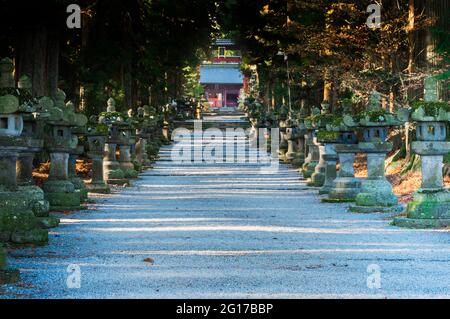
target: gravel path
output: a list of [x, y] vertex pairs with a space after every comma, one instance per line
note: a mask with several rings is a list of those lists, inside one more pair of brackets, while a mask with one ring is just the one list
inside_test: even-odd
[[[23, 281], [20, 285], [0, 287], [0, 298], [251, 298], [255, 297], [284, 298], [321, 298], [450, 297], [450, 234], [448, 230], [408, 230], [389, 226], [390, 216], [386, 214], [356, 214], [346, 212], [347, 205], [321, 204], [316, 189], [307, 187], [297, 172], [282, 164], [277, 174], [262, 174], [260, 168], [266, 164], [175, 164], [170, 159], [172, 145], [161, 149], [161, 157], [153, 169], [146, 172], [130, 188], [118, 189], [110, 196], [96, 196], [96, 204], [91, 204], [89, 210], [63, 215], [61, 226], [51, 232], [49, 246], [40, 248], [15, 250], [10, 255], [10, 265], [21, 269]], [[79, 265], [81, 272], [81, 288], [69, 289], [66, 283], [69, 264]], [[368, 269], [380, 269], [380, 289], [367, 287]]]

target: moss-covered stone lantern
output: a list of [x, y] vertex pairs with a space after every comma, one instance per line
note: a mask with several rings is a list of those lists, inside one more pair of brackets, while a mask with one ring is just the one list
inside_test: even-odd
[[23, 126], [22, 135], [26, 141], [28, 146], [26, 151], [20, 154], [17, 164], [17, 177], [19, 185], [33, 185], [33, 178], [32, 174], [33, 168], [33, 160], [36, 153], [40, 152], [43, 148], [43, 138], [38, 129], [37, 116], [38, 116], [36, 104], [31, 103], [31, 80], [26, 76], [22, 76], [19, 81], [19, 92], [23, 93], [23, 95], [28, 95], [27, 101], [23, 101], [20, 106], [19, 111], [22, 115], [24, 125]]
[[129, 178], [136, 178], [138, 173], [134, 169], [131, 157], [131, 147], [133, 140], [132, 138], [133, 128], [131, 124], [125, 120], [121, 113], [116, 111], [116, 105], [114, 99], [110, 98], [107, 103], [107, 111], [100, 114], [99, 121], [100, 124], [104, 124], [108, 126], [108, 136], [105, 147], [105, 156], [103, 164], [104, 169], [105, 179], [108, 184], [115, 184], [120, 185], [129, 184]]
[[[333, 145], [333, 149], [337, 154], [340, 165], [340, 168], [330, 186], [329, 180], [323, 184], [327, 186], [323, 191], [324, 193], [328, 193], [328, 197], [321, 200], [324, 202], [349, 202], [354, 201], [356, 197], [361, 191], [361, 181], [355, 177], [354, 170], [354, 166], [355, 154], [359, 152], [357, 136], [353, 128], [346, 125], [344, 119], [350, 112], [349, 106], [344, 106], [344, 117], [336, 116], [332, 122], [328, 123], [326, 129], [327, 131], [326, 136], [321, 136], [321, 140], [328, 140], [329, 143]], [[332, 160], [329, 166], [331, 170], [334, 163]]]
[[138, 177], [138, 173], [135, 169], [135, 165], [133, 163], [133, 157], [135, 142], [135, 131], [133, 117], [133, 113], [130, 109], [127, 114], [128, 114], [127, 120], [119, 124], [119, 129], [121, 137], [118, 144], [120, 150], [119, 155], [119, 164], [124, 173], [125, 178], [133, 179]]
[[105, 145], [105, 150], [103, 164], [103, 169], [105, 181], [109, 184], [123, 185], [129, 183], [129, 179], [125, 177], [124, 171], [121, 168], [117, 158], [118, 145], [122, 140], [122, 134], [119, 128], [121, 123], [124, 121], [122, 115], [116, 111], [116, 103], [113, 98], [109, 98], [107, 102], [107, 111], [101, 113], [98, 120], [100, 124], [105, 124], [108, 128], [108, 134]]
[[[69, 179], [74, 185], [76, 190], [80, 190], [80, 196], [81, 202], [85, 202], [88, 198], [88, 191], [85, 184], [81, 178], [77, 175], [76, 171], [76, 167], [77, 159], [85, 152], [84, 148], [84, 144], [81, 142], [85, 139], [86, 131], [86, 126], [84, 125], [82, 126], [80, 125], [76, 127], [71, 127], [72, 134], [76, 136], [78, 142], [77, 146], [71, 149], [69, 156], [68, 167], [68, 171]], [[63, 97], [59, 90], [54, 98], [62, 100], [60, 102], [56, 102], [55, 105], [60, 105], [58, 104], [62, 102], [61, 107], [63, 107], [65, 96]], [[73, 103], [70, 101], [66, 103], [65, 107], [70, 110], [74, 112], [75, 108]]]
[[105, 124], [99, 124], [97, 116], [92, 116], [89, 120], [86, 132], [86, 135], [88, 146], [87, 156], [92, 159], [92, 178], [86, 185], [87, 191], [94, 193], [101, 193], [106, 194], [110, 193], [110, 187], [105, 181], [103, 169], [103, 161], [105, 153], [105, 146], [108, 133], [108, 126]]
[[48, 232], [40, 227], [39, 222], [32, 209], [35, 202], [35, 198], [29, 198], [26, 192], [22, 192], [17, 183], [16, 163], [20, 153], [26, 151], [27, 147], [27, 142], [21, 135], [23, 127], [23, 120], [19, 112], [19, 102], [18, 98], [9, 94], [0, 96], [0, 241], [8, 241], [21, 244], [26, 243], [46, 243], [48, 239]]
[[401, 227], [424, 228], [437, 228], [450, 226], [450, 192], [444, 188], [442, 166], [443, 168], [443, 156], [450, 152], [450, 142], [446, 142], [447, 132], [447, 124], [450, 119], [450, 104], [447, 102], [439, 102], [437, 92], [438, 81], [432, 77], [428, 77], [425, 81], [424, 101], [414, 103], [411, 112], [410, 119], [416, 123], [416, 135], [417, 141], [412, 142], [412, 150], [421, 157], [421, 164], [422, 180], [421, 187], [418, 191], [414, 193], [412, 201], [408, 204], [406, 212], [407, 217], [399, 217], [394, 219], [394, 224]]
[[27, 137], [24, 128], [29, 129], [24, 123], [23, 115], [33, 112], [34, 106], [30, 104], [31, 96], [22, 88], [16, 89], [13, 74], [14, 67], [12, 62], [9, 58], [5, 58], [0, 61], [0, 135], [0, 241], [8, 241], [21, 244], [26, 243], [41, 244], [47, 242], [48, 232], [43, 229], [38, 216], [48, 216], [48, 203], [44, 200], [42, 190], [33, 186], [20, 186], [17, 170], [17, 164], [21, 154], [30, 153], [30, 148], [34, 146]]
[[42, 227], [47, 228], [55, 227], [59, 225], [59, 219], [49, 215], [50, 204], [45, 198], [43, 190], [34, 184], [33, 177], [33, 163], [35, 155], [43, 150], [44, 144], [43, 133], [45, 115], [41, 111], [43, 110], [38, 100], [31, 97], [31, 80], [25, 75], [19, 79], [16, 91], [19, 95], [20, 106], [19, 107], [19, 112], [22, 116], [23, 120], [23, 128], [21, 136], [24, 139], [27, 146], [25, 151], [19, 153], [19, 157], [16, 164], [17, 181], [20, 186], [20, 191], [33, 202], [31, 207], [34, 213], [39, 220]]
[[394, 195], [391, 184], [387, 180], [385, 176], [385, 158], [392, 149], [394, 144], [386, 141], [389, 128], [403, 124], [395, 115], [381, 108], [381, 94], [375, 90], [370, 95], [367, 109], [353, 118], [349, 116], [344, 116], [344, 121], [348, 126], [362, 129], [363, 139], [358, 145], [360, 152], [367, 154], [367, 177], [362, 182], [361, 192], [355, 198], [356, 205], [350, 207], [350, 211], [363, 213], [378, 212], [392, 212], [401, 211], [402, 207], [398, 205], [398, 198]]
[[317, 140], [323, 147], [321, 156], [325, 162], [325, 176], [323, 184], [319, 191], [319, 195], [328, 194], [333, 187], [333, 182], [337, 176], [337, 170], [336, 163], [337, 165], [338, 156], [335, 150], [335, 144], [342, 142], [341, 134], [340, 130], [342, 129], [342, 116], [334, 116], [332, 121], [326, 125], [326, 127], [318, 130], [317, 135]]
[[138, 162], [142, 165], [142, 169], [147, 169], [151, 167], [151, 163], [149, 159], [147, 151], [148, 141], [151, 137], [151, 124], [149, 119], [149, 115], [146, 115], [146, 109], [148, 109], [147, 105], [142, 106], [144, 107], [139, 107], [137, 111], [137, 118], [138, 124], [136, 128], [136, 135], [137, 139], [136, 148], [136, 158]]
[[55, 104], [50, 106], [49, 111], [50, 115], [46, 120], [45, 149], [49, 152], [51, 161], [49, 179], [44, 183], [43, 187], [46, 198], [50, 203], [51, 210], [74, 210], [81, 209], [81, 193], [69, 179], [69, 158], [70, 154], [78, 145], [78, 139], [76, 135], [72, 134], [72, 128], [75, 127], [83, 126], [87, 123], [87, 119], [84, 115], [75, 113], [73, 109], [70, 105], [66, 106], [64, 102], [65, 98], [65, 92], [58, 90], [55, 100]]

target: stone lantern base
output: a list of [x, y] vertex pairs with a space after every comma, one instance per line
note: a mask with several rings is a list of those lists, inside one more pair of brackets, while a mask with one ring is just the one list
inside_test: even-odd
[[315, 171], [315, 167], [318, 165], [319, 161], [317, 160], [312, 160], [308, 163], [305, 163], [303, 166], [302, 173], [304, 178], [311, 178], [312, 175]]
[[317, 145], [311, 142], [311, 144], [309, 144], [309, 152], [308, 157], [310, 158], [305, 159], [305, 162], [303, 166], [302, 173], [304, 178], [311, 178], [312, 175], [315, 171], [316, 166], [319, 164], [320, 156], [319, 149]]
[[105, 172], [105, 182], [110, 185], [130, 185], [130, 181], [127, 177], [126, 179], [125, 176], [124, 172], [120, 169], [116, 170], [110, 171], [109, 172]]
[[395, 218], [393, 224], [400, 227], [419, 228], [438, 228], [450, 226], [450, 192], [447, 190], [442, 190], [434, 191], [422, 189], [414, 193], [412, 202], [409, 203], [406, 210], [407, 216], [405, 217], [399, 217]]
[[443, 187], [443, 180], [442, 169], [443, 155], [447, 154], [450, 150], [450, 143], [441, 141], [416, 141], [412, 143], [412, 149], [421, 156], [422, 186], [413, 196], [413, 200], [408, 204], [406, 212], [407, 214], [406, 218], [398, 218], [394, 219], [394, 224], [398, 226], [416, 228], [437, 228], [450, 226], [450, 191]]
[[91, 182], [86, 184], [87, 191], [92, 193], [109, 194], [111, 191], [109, 186], [107, 183], [100, 181], [98, 182]]
[[362, 181], [362, 188], [361, 193], [356, 196], [356, 205], [349, 208], [351, 212], [367, 213], [384, 212], [401, 212], [404, 208], [400, 205], [398, 205], [398, 200], [393, 191], [392, 186], [385, 177], [385, 158], [386, 156], [392, 148], [392, 143], [388, 142], [362, 142], [358, 144], [361, 151], [367, 153], [367, 162], [368, 174], [367, 178]]
[[73, 184], [76, 191], [79, 192], [80, 196], [80, 202], [86, 202], [88, 199], [88, 191], [85, 184], [81, 178], [77, 176], [71, 176], [67, 179]]
[[328, 198], [322, 199], [323, 202], [354, 202], [357, 196], [361, 191], [361, 181], [354, 176], [354, 169], [353, 167], [355, 155], [359, 150], [357, 145], [351, 144], [336, 144], [334, 147], [338, 155], [340, 163], [340, 169], [338, 173], [338, 177], [333, 181], [333, 185], [328, 194]]
[[134, 169], [134, 165], [133, 168], [122, 168], [122, 169], [124, 173], [125, 178], [130, 179], [134, 179], [138, 178], [139, 173]]
[[137, 178], [139, 173], [135, 170], [135, 167], [131, 159], [130, 146], [126, 145], [120, 145], [120, 156], [119, 161], [118, 159], [120, 169], [121, 169], [124, 174], [124, 178], [130, 179], [134, 179]]
[[349, 208], [349, 211], [354, 212], [363, 213], [386, 212], [401, 212], [404, 206], [398, 205], [398, 199], [393, 193], [391, 184], [385, 179], [365, 179], [362, 183], [362, 191], [355, 197], [356, 205]]
[[292, 159], [290, 164], [295, 167], [298, 168], [302, 167], [302, 164], [303, 166], [305, 160], [304, 155], [303, 153], [294, 152], [292, 156]]
[[328, 148], [327, 153], [323, 155], [323, 159], [324, 159], [326, 163], [325, 176], [325, 180], [322, 187], [321, 187], [319, 191], [319, 195], [329, 194], [333, 187], [333, 182], [335, 179], [337, 175], [336, 164], [338, 159], [337, 155], [334, 151], [333, 147], [335, 147], [331, 144], [326, 144], [326, 148]]
[[3, 284], [9, 284], [18, 282], [20, 279], [20, 275], [19, 271], [15, 269], [11, 269], [7, 268], [6, 255], [5, 249], [1, 244], [0, 246], [0, 285]]
[[49, 215], [50, 206], [49, 202], [45, 199], [45, 195], [42, 189], [37, 186], [23, 186], [19, 188], [19, 192], [23, 194], [24, 196], [30, 203], [29, 207], [31, 208], [34, 214], [37, 218], [41, 227], [46, 229], [51, 228], [57, 227], [59, 224], [59, 219], [53, 216]]
[[48, 231], [41, 228], [39, 220], [35, 215], [30, 207], [33, 202], [26, 195], [19, 192], [11, 191], [0, 191], [0, 241], [6, 242], [7, 241], [19, 244], [45, 244], [48, 240]]
[[75, 189], [74, 185], [70, 181], [66, 180], [49, 180], [43, 184], [43, 188], [45, 195], [46, 199], [49, 201], [51, 210], [59, 211], [72, 210], [80, 210], [85, 208], [81, 206], [81, 200], [80, 191]]
[[321, 200], [324, 202], [354, 202], [356, 197], [361, 191], [361, 182], [358, 178], [352, 177], [338, 177], [333, 181], [333, 185], [331, 189], [328, 194], [330, 196]]
[[115, 160], [111, 160], [105, 159], [103, 163], [104, 178], [106, 183], [108, 184], [115, 185], [129, 185], [129, 179], [125, 177], [125, 173], [124, 172], [120, 167], [119, 163]]
[[308, 184], [308, 186], [315, 186], [320, 187], [324, 185], [327, 164], [323, 157], [326, 153], [324, 144], [316, 142], [319, 150], [320, 155], [320, 159], [318, 163], [314, 169], [314, 174], [313, 172], [311, 176], [311, 180]]
[[80, 145], [76, 147], [78, 148], [73, 149], [69, 156], [68, 165], [68, 180], [74, 185], [76, 192], [77, 190], [80, 194], [80, 201], [85, 203], [88, 199], [88, 192], [84, 183], [82, 179], [77, 175], [76, 170], [76, 163], [77, 159], [84, 151], [84, 147]]

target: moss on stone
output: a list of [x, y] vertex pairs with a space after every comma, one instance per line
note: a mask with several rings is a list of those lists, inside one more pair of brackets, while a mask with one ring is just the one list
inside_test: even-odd
[[355, 202], [355, 199], [341, 198], [325, 198], [320, 200], [325, 203], [342, 203], [351, 202]]
[[81, 208], [80, 192], [74, 191], [76, 192], [68, 193], [64, 192], [58, 193], [45, 193], [46, 197], [50, 204], [50, 210], [77, 210]]
[[116, 170], [110, 170], [108, 173], [108, 178], [111, 179], [124, 179], [125, 177], [125, 175], [122, 169], [118, 169]]
[[48, 216], [50, 217], [44, 217], [38, 218], [38, 222], [40, 227], [44, 229], [54, 228], [58, 226], [59, 226], [60, 221], [59, 218], [57, 218], [53, 216]]
[[0, 244], [0, 270], [6, 269], [6, 253], [4, 248], [2, 244]]
[[436, 102], [417, 101], [412, 104], [412, 110], [415, 111], [421, 108], [424, 110], [426, 116], [431, 116], [435, 117], [439, 115], [439, 110], [441, 109], [447, 112], [450, 112], [450, 104], [447, 102], [440, 102], [438, 101]]
[[22, 231], [16, 231], [11, 234], [11, 240], [13, 243], [20, 244], [46, 244], [48, 241], [48, 231], [44, 229], [32, 229], [34, 230]]
[[125, 178], [137, 178], [138, 176], [138, 172], [136, 170], [132, 169], [126, 169], [125, 171], [124, 169], [124, 174]]
[[16, 269], [0, 269], [0, 285], [3, 284], [12, 284], [20, 281], [20, 274], [18, 270]]
[[396, 217], [393, 222], [393, 225], [400, 227], [420, 229], [442, 228], [450, 226], [450, 219], [417, 219], [401, 217]]

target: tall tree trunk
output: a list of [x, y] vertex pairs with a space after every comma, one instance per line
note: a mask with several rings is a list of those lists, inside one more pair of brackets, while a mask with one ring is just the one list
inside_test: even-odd
[[33, 43], [33, 50], [31, 55], [30, 52], [24, 53], [32, 56], [33, 62], [33, 71], [32, 75], [33, 91], [33, 96], [41, 96], [48, 95], [48, 87], [46, 67], [47, 58], [48, 40], [48, 31], [46, 27], [39, 27], [36, 31]]
[[131, 63], [127, 63], [123, 65], [122, 66], [122, 86], [124, 89], [125, 96], [124, 101], [124, 106], [126, 110], [127, 110], [132, 107], [132, 76]]
[[328, 101], [330, 104], [332, 101], [333, 81], [329, 70], [327, 70], [324, 72], [324, 76], [323, 95], [323, 101]]
[[49, 94], [51, 97], [55, 97], [56, 92], [58, 88], [59, 64], [60, 50], [60, 42], [59, 33], [54, 31], [54, 32], [49, 33], [48, 38], [47, 63], [47, 73]]
[[33, 96], [39, 97], [40, 96], [48, 95], [47, 70], [48, 31], [46, 27], [42, 26], [32, 28], [24, 28], [17, 40], [17, 55], [16, 59], [17, 65], [17, 70], [16, 74], [18, 79], [22, 74], [31, 77], [33, 89], [32, 90]]
[[[82, 12], [81, 19], [81, 48], [80, 50], [81, 60], [83, 64], [86, 64], [86, 58], [85, 53], [88, 46], [91, 24], [92, 20], [90, 15], [85, 12]], [[88, 102], [86, 95], [85, 83], [83, 83], [83, 79], [78, 79], [80, 80], [79, 87], [79, 105], [80, 111], [87, 111], [89, 107]], [[94, 109], [89, 111], [94, 112]]]

